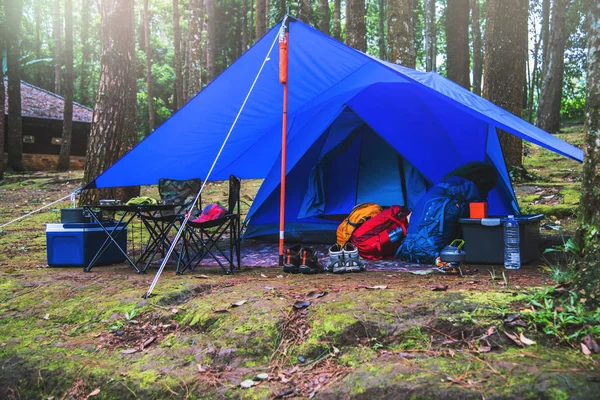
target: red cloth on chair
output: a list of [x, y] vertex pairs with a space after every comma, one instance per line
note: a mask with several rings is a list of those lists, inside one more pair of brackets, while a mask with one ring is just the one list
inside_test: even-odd
[[227, 214], [227, 210], [218, 204], [208, 204], [203, 210], [200, 216], [196, 219], [192, 220], [192, 222], [199, 223], [219, 219]]

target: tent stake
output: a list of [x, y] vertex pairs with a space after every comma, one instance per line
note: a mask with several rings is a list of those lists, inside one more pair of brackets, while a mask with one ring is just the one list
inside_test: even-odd
[[282, 124], [282, 140], [281, 163], [280, 205], [279, 245], [279, 266], [283, 266], [284, 262], [284, 251], [285, 211], [286, 168], [287, 138], [287, 114], [288, 92], [288, 53], [289, 31], [288, 19], [287, 14], [282, 24], [282, 28], [279, 38], [280, 55], [279, 76], [280, 83], [283, 84], [283, 101]]

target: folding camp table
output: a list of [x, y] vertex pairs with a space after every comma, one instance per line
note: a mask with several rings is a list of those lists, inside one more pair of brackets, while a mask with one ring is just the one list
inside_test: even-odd
[[[82, 207], [88, 211], [95, 223], [99, 225], [107, 236], [104, 242], [90, 262], [83, 270], [88, 273], [112, 242], [126, 258], [129, 263], [138, 273], [145, 272], [154, 257], [162, 248], [169, 247], [171, 243], [168, 237], [168, 233], [178, 220], [178, 216], [173, 212], [177, 209], [181, 209], [181, 205], [162, 204], [152, 205], [109, 205], [87, 205]], [[146, 247], [142, 252], [136, 262], [132, 260], [127, 253], [119, 244], [116, 239], [135, 218], [138, 217], [150, 234], [150, 239]], [[112, 221], [102, 221], [95, 213], [91, 212], [91, 209], [101, 210], [103, 215], [110, 214], [119, 215], [118, 220]], [[157, 220], [155, 217], [165, 212], [172, 213], [172, 218], [163, 219]], [[108, 230], [108, 225], [112, 226], [115, 222], [124, 228], [117, 230], [116, 229]], [[143, 264], [142, 269], [137, 266]]]

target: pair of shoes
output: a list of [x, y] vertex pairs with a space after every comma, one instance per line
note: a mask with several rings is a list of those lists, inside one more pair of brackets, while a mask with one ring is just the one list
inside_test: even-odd
[[316, 252], [312, 249], [307, 247], [303, 247], [300, 243], [286, 250], [285, 259], [286, 261], [283, 267], [283, 271], [287, 273], [292, 273], [315, 274], [324, 272], [325, 268], [319, 261]]
[[343, 247], [336, 243], [329, 248], [330, 263], [327, 266], [326, 270], [334, 273], [360, 272], [365, 270], [364, 262], [359, 257], [358, 249], [350, 243], [346, 243]]

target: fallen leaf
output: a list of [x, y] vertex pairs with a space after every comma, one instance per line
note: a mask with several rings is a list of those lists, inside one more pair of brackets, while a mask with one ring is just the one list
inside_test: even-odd
[[213, 313], [227, 313], [231, 312], [227, 309], [218, 309], [213, 311], [215, 312]]
[[231, 307], [238, 307], [246, 303], [248, 301], [246, 300], [241, 300], [231, 303]]
[[86, 398], [86, 399], [97, 395], [100, 393], [100, 388], [97, 388], [95, 389], [89, 394], [88, 395]]
[[203, 373], [207, 371], [206, 368], [205, 369], [202, 365], [198, 364], [197, 366], [198, 372]]
[[327, 293], [325, 292], [318, 292], [312, 291], [308, 293], [306, 297], [308, 299], [316, 299], [322, 297]]
[[448, 285], [438, 285], [430, 289], [433, 291], [446, 291], [448, 289]]
[[285, 276], [281, 275], [277, 275], [276, 278], [282, 278]]
[[299, 309], [306, 308], [310, 306], [311, 304], [310, 302], [306, 301], [296, 301], [293, 305], [294, 308]]
[[157, 337], [155, 336], [148, 338], [144, 343], [143, 343], [141, 348], [143, 349], [148, 346], [155, 341]]
[[333, 346], [333, 351], [335, 356], [336, 355], [340, 353], [340, 351], [337, 347]]
[[260, 274], [260, 275], [262, 278], [266, 278], [268, 277], [264, 274]]
[[590, 349], [583, 343], [581, 343], [581, 347], [582, 351], [585, 355], [591, 355], [592, 353]]
[[358, 288], [364, 288], [370, 290], [382, 290], [387, 288], [389, 286], [385, 285], [379, 285], [373, 286], [359, 285]]
[[4, 347], [8, 344], [6, 343], [2, 342], [4, 343], [0, 343], [0, 347]]
[[178, 309], [174, 308], [172, 310], [171, 308], [171, 313], [175, 314], [178, 313]]
[[120, 376], [126, 377], [130, 375], [126, 372], [120, 372]]
[[510, 339], [517, 345], [520, 347], [524, 347], [523, 343], [521, 342], [517, 336], [509, 333], [505, 331], [504, 330], [504, 334]]
[[249, 379], [242, 382], [241, 382], [240, 386], [245, 389], [249, 388], [255, 385], [255, 382], [252, 380]]
[[276, 287], [266, 286], [263, 288], [268, 291], [274, 290], [275, 288]]
[[50, 314], [45, 314], [43, 317], [44, 320], [49, 320], [49, 318]]
[[204, 279], [209, 279], [209, 276], [205, 275], [196, 275], [195, 278]]
[[482, 353], [486, 353], [491, 351], [491, 346], [480, 345], [478, 348], [478, 352]]
[[266, 373], [263, 373], [256, 375], [256, 379], [261, 380], [267, 380], [269, 379], [269, 375]]
[[132, 354], [137, 352], [138, 350], [134, 348], [129, 349], [123, 350], [119, 353], [124, 354]]
[[521, 333], [519, 337], [520, 341], [524, 344], [528, 346], [537, 344], [536, 343], [536, 342], [532, 340], [527, 338]]

